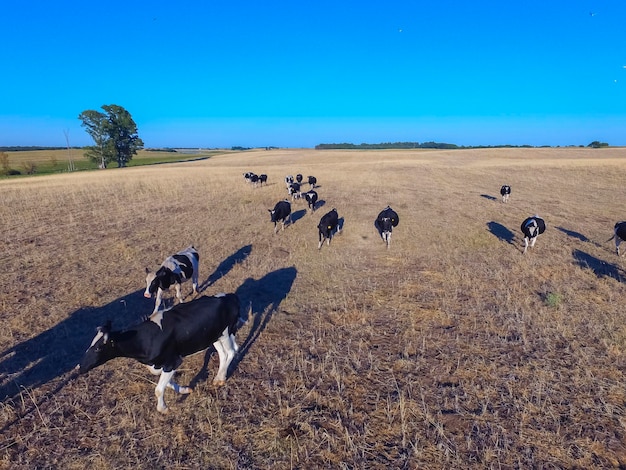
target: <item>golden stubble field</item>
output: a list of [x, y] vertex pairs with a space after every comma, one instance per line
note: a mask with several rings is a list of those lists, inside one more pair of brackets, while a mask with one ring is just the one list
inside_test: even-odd
[[[609, 239], [615, 222], [626, 218], [626, 149], [565, 148], [434, 151], [343, 151], [275, 150], [216, 156], [204, 161], [0, 181], [1, 266], [0, 342], [0, 468], [240, 468], [616, 468], [625, 466], [626, 272]], [[196, 386], [193, 394], [183, 398], [167, 390], [168, 416], [155, 412], [154, 379], [138, 362], [120, 358], [77, 378], [72, 371], [100, 325], [110, 318], [118, 329], [135, 323], [152, 310], [152, 301], [143, 298], [145, 267], [156, 268], [165, 257], [190, 244], [199, 248], [202, 293], [237, 292], [251, 318], [237, 335], [241, 350], [226, 386], [214, 389], [211, 382], [217, 368], [216, 354], [199, 354], [184, 360], [177, 382]], [[311, 216], [304, 201], [293, 202], [294, 224], [275, 235], [266, 210], [285, 197], [285, 174], [316, 175], [323, 205]], [[343, 220], [343, 231], [318, 252], [316, 226], [321, 215], [335, 206]], [[388, 251], [374, 228], [374, 216], [389, 203], [401, 215]], [[537, 212], [549, 226], [534, 248], [522, 256], [521, 221]], [[244, 171], [269, 174], [269, 185], [255, 189], [243, 181]], [[498, 191], [505, 182], [513, 187], [510, 203], [501, 204]]]

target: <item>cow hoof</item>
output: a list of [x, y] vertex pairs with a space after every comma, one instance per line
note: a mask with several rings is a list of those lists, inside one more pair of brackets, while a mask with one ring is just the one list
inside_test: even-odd
[[226, 382], [225, 380], [214, 380], [213, 382], [214, 386], [219, 387], [224, 386]]
[[168, 407], [160, 408], [157, 407], [157, 410], [162, 414], [167, 414], [169, 413], [169, 409]]
[[190, 394], [193, 392], [193, 388], [189, 387], [180, 387], [179, 392], [179, 394]]

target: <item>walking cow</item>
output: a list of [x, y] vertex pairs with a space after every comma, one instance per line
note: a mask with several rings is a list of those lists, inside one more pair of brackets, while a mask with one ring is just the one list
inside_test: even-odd
[[305, 193], [304, 192], [304, 197], [308, 204], [309, 209], [311, 209], [311, 213], [315, 211], [315, 206], [318, 199], [318, 193], [312, 190]]
[[500, 190], [500, 193], [502, 197], [502, 201], [503, 203], [507, 203], [509, 199], [509, 197], [511, 193], [511, 187], [508, 185], [503, 185]]
[[546, 228], [545, 221], [537, 215], [535, 215], [524, 220], [521, 225], [521, 230], [524, 235], [524, 241], [525, 245], [523, 253], [525, 254], [527, 250], [528, 246], [534, 247], [536, 241], [538, 236], [544, 232]]
[[271, 219], [275, 226], [274, 232], [277, 233], [277, 223], [280, 222], [282, 223], [282, 229], [284, 230], [287, 217], [291, 220], [290, 213], [291, 215], [291, 205], [288, 200], [278, 201], [273, 209], [267, 209], [270, 213]]
[[615, 240], [616, 254], [620, 257], [620, 251], [619, 246], [621, 242], [626, 240], [626, 221], [617, 222], [614, 226], [614, 235], [608, 241]]
[[153, 312], [157, 311], [161, 304], [162, 296], [164, 291], [169, 289], [170, 286], [174, 285], [176, 290], [176, 296], [182, 304], [183, 298], [181, 292], [181, 284], [191, 278], [194, 294], [198, 294], [198, 279], [199, 255], [197, 251], [192, 245], [165, 259], [158, 270], [154, 273], [148, 268], [146, 268], [146, 288], [144, 293], [144, 297], [149, 298], [156, 293], [156, 299]]
[[390, 244], [393, 227], [397, 226], [399, 222], [399, 216], [394, 210], [387, 206], [384, 210], [379, 213], [375, 222], [375, 224], [380, 233], [382, 238], [386, 243], [388, 249]]
[[327, 240], [327, 245], [329, 245], [332, 238], [334, 232], [338, 225], [338, 215], [337, 211], [334, 207], [333, 209], [324, 215], [321, 219], [318, 225], [319, 239], [318, 249], [320, 249], [324, 241]]

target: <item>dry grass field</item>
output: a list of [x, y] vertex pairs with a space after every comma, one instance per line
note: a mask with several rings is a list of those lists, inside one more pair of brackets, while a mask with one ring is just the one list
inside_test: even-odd
[[[615, 221], [626, 219], [626, 149], [561, 148], [434, 151], [344, 151], [274, 150], [216, 156], [204, 161], [0, 181], [1, 272], [0, 321], [0, 468], [118, 469], [123, 468], [229, 469], [394, 468], [626, 468], [626, 259], [617, 258], [610, 238]], [[137, 322], [152, 309], [153, 301], [143, 298], [145, 267], [156, 268], [165, 257], [192, 243], [199, 249], [202, 295], [236, 291], [251, 317], [237, 335], [241, 350], [225, 387], [212, 387], [218, 357], [210, 351], [186, 358], [176, 381], [196, 387], [189, 397], [166, 391], [170, 414], [156, 412], [155, 378], [137, 362], [120, 358], [79, 377], [72, 371], [95, 334], [95, 328], [110, 318], [117, 329]], [[285, 197], [285, 174], [316, 175], [322, 206], [311, 216], [304, 201], [293, 202], [294, 223], [275, 235], [266, 210]], [[321, 216], [335, 206], [343, 220], [343, 231], [318, 251], [316, 226]], [[537, 212], [549, 226], [534, 248], [522, 256], [521, 221]], [[388, 203], [401, 215], [387, 250], [372, 221]], [[269, 174], [269, 185], [255, 189], [243, 181], [244, 171]], [[509, 204], [499, 202], [499, 187], [506, 182], [513, 187]], [[183, 285], [189, 301], [191, 285]]]

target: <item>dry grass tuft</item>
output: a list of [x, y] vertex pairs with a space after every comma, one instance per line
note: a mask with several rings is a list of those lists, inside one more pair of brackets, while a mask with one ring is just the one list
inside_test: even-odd
[[[626, 367], [625, 264], [607, 241], [615, 221], [625, 219], [619, 202], [625, 191], [621, 175], [626, 168], [624, 149], [501, 149], [456, 151], [384, 151], [378, 152], [281, 150], [214, 156], [210, 160], [108, 171], [0, 181], [2, 256], [0, 319], [0, 467], [109, 468], [616, 468], [626, 466], [624, 371]], [[200, 280], [206, 294], [237, 292], [251, 318], [237, 336], [243, 352], [225, 387], [211, 385], [217, 359], [208, 353], [187, 358], [177, 380], [195, 386], [191, 396], [169, 396], [170, 415], [155, 412], [154, 378], [135, 362], [120, 358], [77, 378], [72, 371], [93, 336], [95, 327], [110, 318], [120, 328], [151, 312], [152, 302], [142, 298], [144, 268], [158, 266], [165, 256], [192, 243], [200, 252]], [[302, 200], [293, 203], [295, 223], [275, 235], [266, 210], [285, 197], [284, 175], [297, 173], [318, 177], [321, 207], [311, 215]], [[549, 229], [526, 255], [521, 254], [520, 222], [536, 212], [546, 220]], [[316, 226], [320, 217], [334, 206], [343, 220], [343, 231], [318, 251]], [[390, 203], [401, 218], [388, 251], [372, 224], [377, 213]], [[242, 180], [246, 170], [270, 175], [267, 187], [253, 188]], [[502, 205], [497, 192], [504, 182], [512, 186], [511, 202]]]

